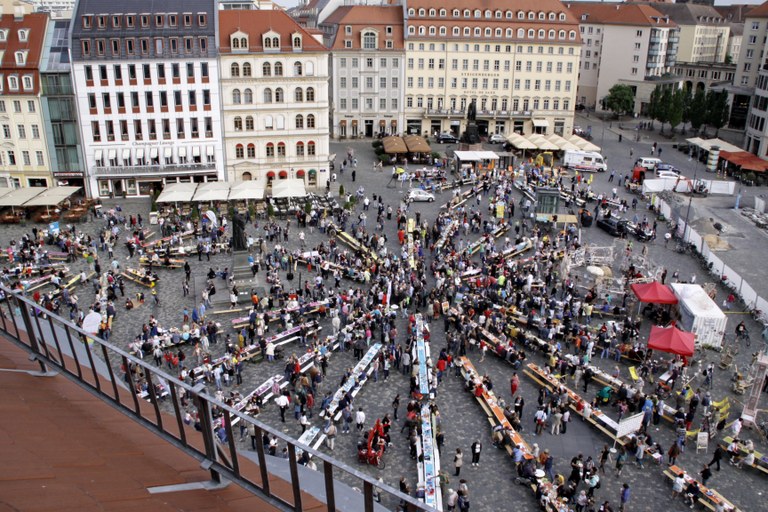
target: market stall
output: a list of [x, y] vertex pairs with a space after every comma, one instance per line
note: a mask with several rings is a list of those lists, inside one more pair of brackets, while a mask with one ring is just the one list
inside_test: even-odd
[[670, 287], [679, 301], [678, 308], [680, 319], [679, 326], [696, 335], [696, 346], [710, 346], [718, 349], [722, 344], [727, 322], [726, 316], [700, 285], [693, 284], [673, 283]]
[[689, 332], [683, 331], [674, 326], [667, 327], [652, 326], [648, 342], [648, 348], [653, 350], [680, 355], [686, 357], [691, 357], [695, 351], [695, 335]]

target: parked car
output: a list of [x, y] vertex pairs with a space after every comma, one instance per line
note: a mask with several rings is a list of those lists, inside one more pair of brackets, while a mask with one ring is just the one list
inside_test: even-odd
[[450, 133], [442, 133], [437, 136], [437, 142], [441, 144], [448, 143], [457, 143], [460, 141], [457, 137]]
[[501, 144], [505, 143], [507, 139], [505, 135], [500, 133], [496, 133], [496, 134], [491, 135], [488, 140], [489, 143], [494, 144], [498, 143]]
[[582, 111], [586, 108], [584, 104], [579, 103], [579, 104], [576, 105], [575, 108], [576, 111]]
[[635, 161], [635, 166], [640, 166], [645, 168], [649, 170], [655, 170], [656, 166], [662, 163], [662, 159], [651, 157], [640, 157]]
[[614, 217], [602, 217], [595, 222], [597, 226], [613, 236], [623, 236], [629, 232], [629, 221]]
[[681, 173], [680, 172], [680, 170], [671, 164], [665, 163], [660, 163], [656, 165], [656, 169], [655, 170], [657, 174], [660, 172], [669, 172], [677, 174]]
[[433, 202], [435, 199], [435, 195], [431, 193], [421, 189], [410, 189], [408, 196], [408, 201], [415, 202]]
[[673, 147], [675, 147], [680, 151], [685, 153], [689, 153], [691, 145], [687, 142], [679, 142], [681, 143], [674, 144]]
[[656, 173], [655, 174], [657, 178], [669, 178], [673, 179], [684, 178], [680, 174], [675, 172], [662, 170], [663, 171], [656, 171]]

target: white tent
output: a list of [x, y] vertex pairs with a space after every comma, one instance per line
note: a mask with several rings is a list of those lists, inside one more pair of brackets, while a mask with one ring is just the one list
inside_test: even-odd
[[230, 189], [229, 198], [230, 201], [241, 200], [259, 200], [264, 198], [265, 192], [263, 185], [256, 181], [243, 181], [241, 182], [233, 183]]
[[156, 202], [159, 203], [174, 203], [191, 201], [198, 186], [196, 183], [172, 183], [166, 185]]
[[507, 137], [507, 141], [513, 146], [519, 149], [527, 150], [530, 149], [536, 149], [536, 145], [534, 144], [523, 136], [517, 133], [512, 133]]
[[536, 145], [537, 149], [547, 151], [555, 151], [559, 150], [558, 145], [549, 141], [543, 136], [539, 134], [531, 134], [527, 136], [528, 140]]
[[600, 147], [574, 134], [566, 139], [571, 143], [575, 145], [580, 149], [584, 151], [589, 151], [598, 152], [602, 149]]
[[495, 152], [491, 151], [455, 151], [454, 153], [455, 157], [463, 162], [475, 161], [490, 160], [498, 160], [499, 156]]
[[563, 151], [568, 150], [576, 150], [580, 149], [579, 147], [562, 137], [557, 134], [553, 133], [545, 138], [558, 146], [559, 150]]
[[0, 206], [5, 206], [18, 207], [24, 205], [24, 204], [47, 190], [46, 188], [38, 187], [26, 187], [13, 190], [9, 193], [1, 197], [0, 198]]
[[225, 182], [209, 182], [198, 185], [192, 201], [198, 202], [221, 201], [227, 201], [230, 193], [230, 184]]
[[281, 180], [276, 180], [272, 182], [272, 197], [275, 198], [304, 197], [307, 195], [303, 179], [283, 179]]
[[678, 306], [681, 318], [679, 325], [682, 329], [692, 332], [697, 336], [695, 342], [697, 347], [704, 345], [708, 346], [719, 347], [722, 343], [727, 321], [727, 317], [700, 285], [693, 284], [671, 283], [670, 287], [679, 301]]
[[44, 189], [46, 190], [23, 204], [25, 207], [30, 206], [54, 206], [58, 205], [65, 200], [78, 191], [82, 187], [74, 186], [61, 186]]
[[13, 188], [5, 187], [0, 187], [0, 198], [1, 198], [10, 193], [14, 190]]
[[717, 146], [721, 151], [736, 152], [741, 152], [743, 149], [718, 138], [708, 139], [704, 140], [698, 137], [686, 139], [686, 141], [691, 144], [697, 146], [707, 151], [711, 151], [712, 147]]

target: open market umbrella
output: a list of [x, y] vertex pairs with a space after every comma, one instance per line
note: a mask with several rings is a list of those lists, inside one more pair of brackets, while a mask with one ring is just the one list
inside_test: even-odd
[[648, 348], [651, 349], [683, 356], [688, 357], [693, 356], [695, 349], [695, 334], [683, 331], [674, 326], [665, 328], [656, 326], [652, 326], [650, 335], [648, 341]]

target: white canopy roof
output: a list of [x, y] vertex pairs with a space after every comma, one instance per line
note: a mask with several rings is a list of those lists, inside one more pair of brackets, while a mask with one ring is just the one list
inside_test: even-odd
[[198, 185], [195, 183], [174, 183], [170, 184], [167, 184], [158, 198], [156, 202], [161, 203], [167, 203], [186, 202], [191, 201]]
[[731, 152], [738, 152], [743, 151], [743, 149], [718, 138], [704, 140], [698, 137], [686, 139], [690, 144], [698, 146], [706, 151], [710, 151], [713, 146], [717, 146], [719, 150]]
[[21, 206], [28, 201], [47, 190], [46, 188], [38, 187], [28, 187], [26, 188], [21, 188], [13, 190], [9, 193], [0, 198], [0, 206]]
[[230, 184], [225, 182], [208, 182], [208, 183], [199, 184], [192, 200], [196, 202], [221, 201], [227, 201], [230, 193]]
[[264, 188], [258, 181], [243, 181], [239, 182], [233, 183], [230, 189], [229, 198], [230, 201], [237, 200], [246, 200], [250, 199], [257, 200], [263, 199], [265, 192]]
[[493, 160], [498, 160], [499, 158], [495, 152], [491, 151], [455, 151], [454, 153], [455, 157], [462, 161], [470, 161]]
[[549, 122], [545, 119], [537, 119], [535, 118], [531, 120], [535, 128], [536, 127], [547, 127], [549, 126]]
[[14, 189], [7, 187], [0, 187], [0, 198], [12, 192]]
[[715, 318], [724, 318], [725, 314], [721, 310], [700, 285], [694, 284], [671, 283], [670, 286], [675, 295], [683, 306], [693, 315], [698, 317]]
[[78, 191], [82, 187], [76, 186], [60, 186], [45, 189], [41, 194], [37, 195], [30, 200], [24, 203], [24, 207], [31, 206], [56, 206]]
[[557, 145], [559, 149], [563, 151], [568, 150], [576, 150], [580, 149], [579, 147], [562, 137], [554, 133], [546, 137], [548, 141], [549, 141]]
[[527, 136], [528, 140], [536, 145], [537, 149], [542, 150], [549, 151], [553, 151], [559, 150], [558, 145], [547, 140], [544, 136], [537, 134], [531, 134]]
[[283, 179], [279, 180], [272, 181], [272, 197], [276, 198], [305, 197], [307, 194], [305, 189], [304, 180], [300, 179]]
[[575, 145], [580, 149], [584, 151], [591, 151], [598, 152], [602, 149], [600, 147], [574, 134], [567, 138], [569, 142]]
[[512, 133], [507, 137], [507, 141], [515, 147], [519, 149], [536, 149], [536, 145], [523, 136], [517, 133]]

